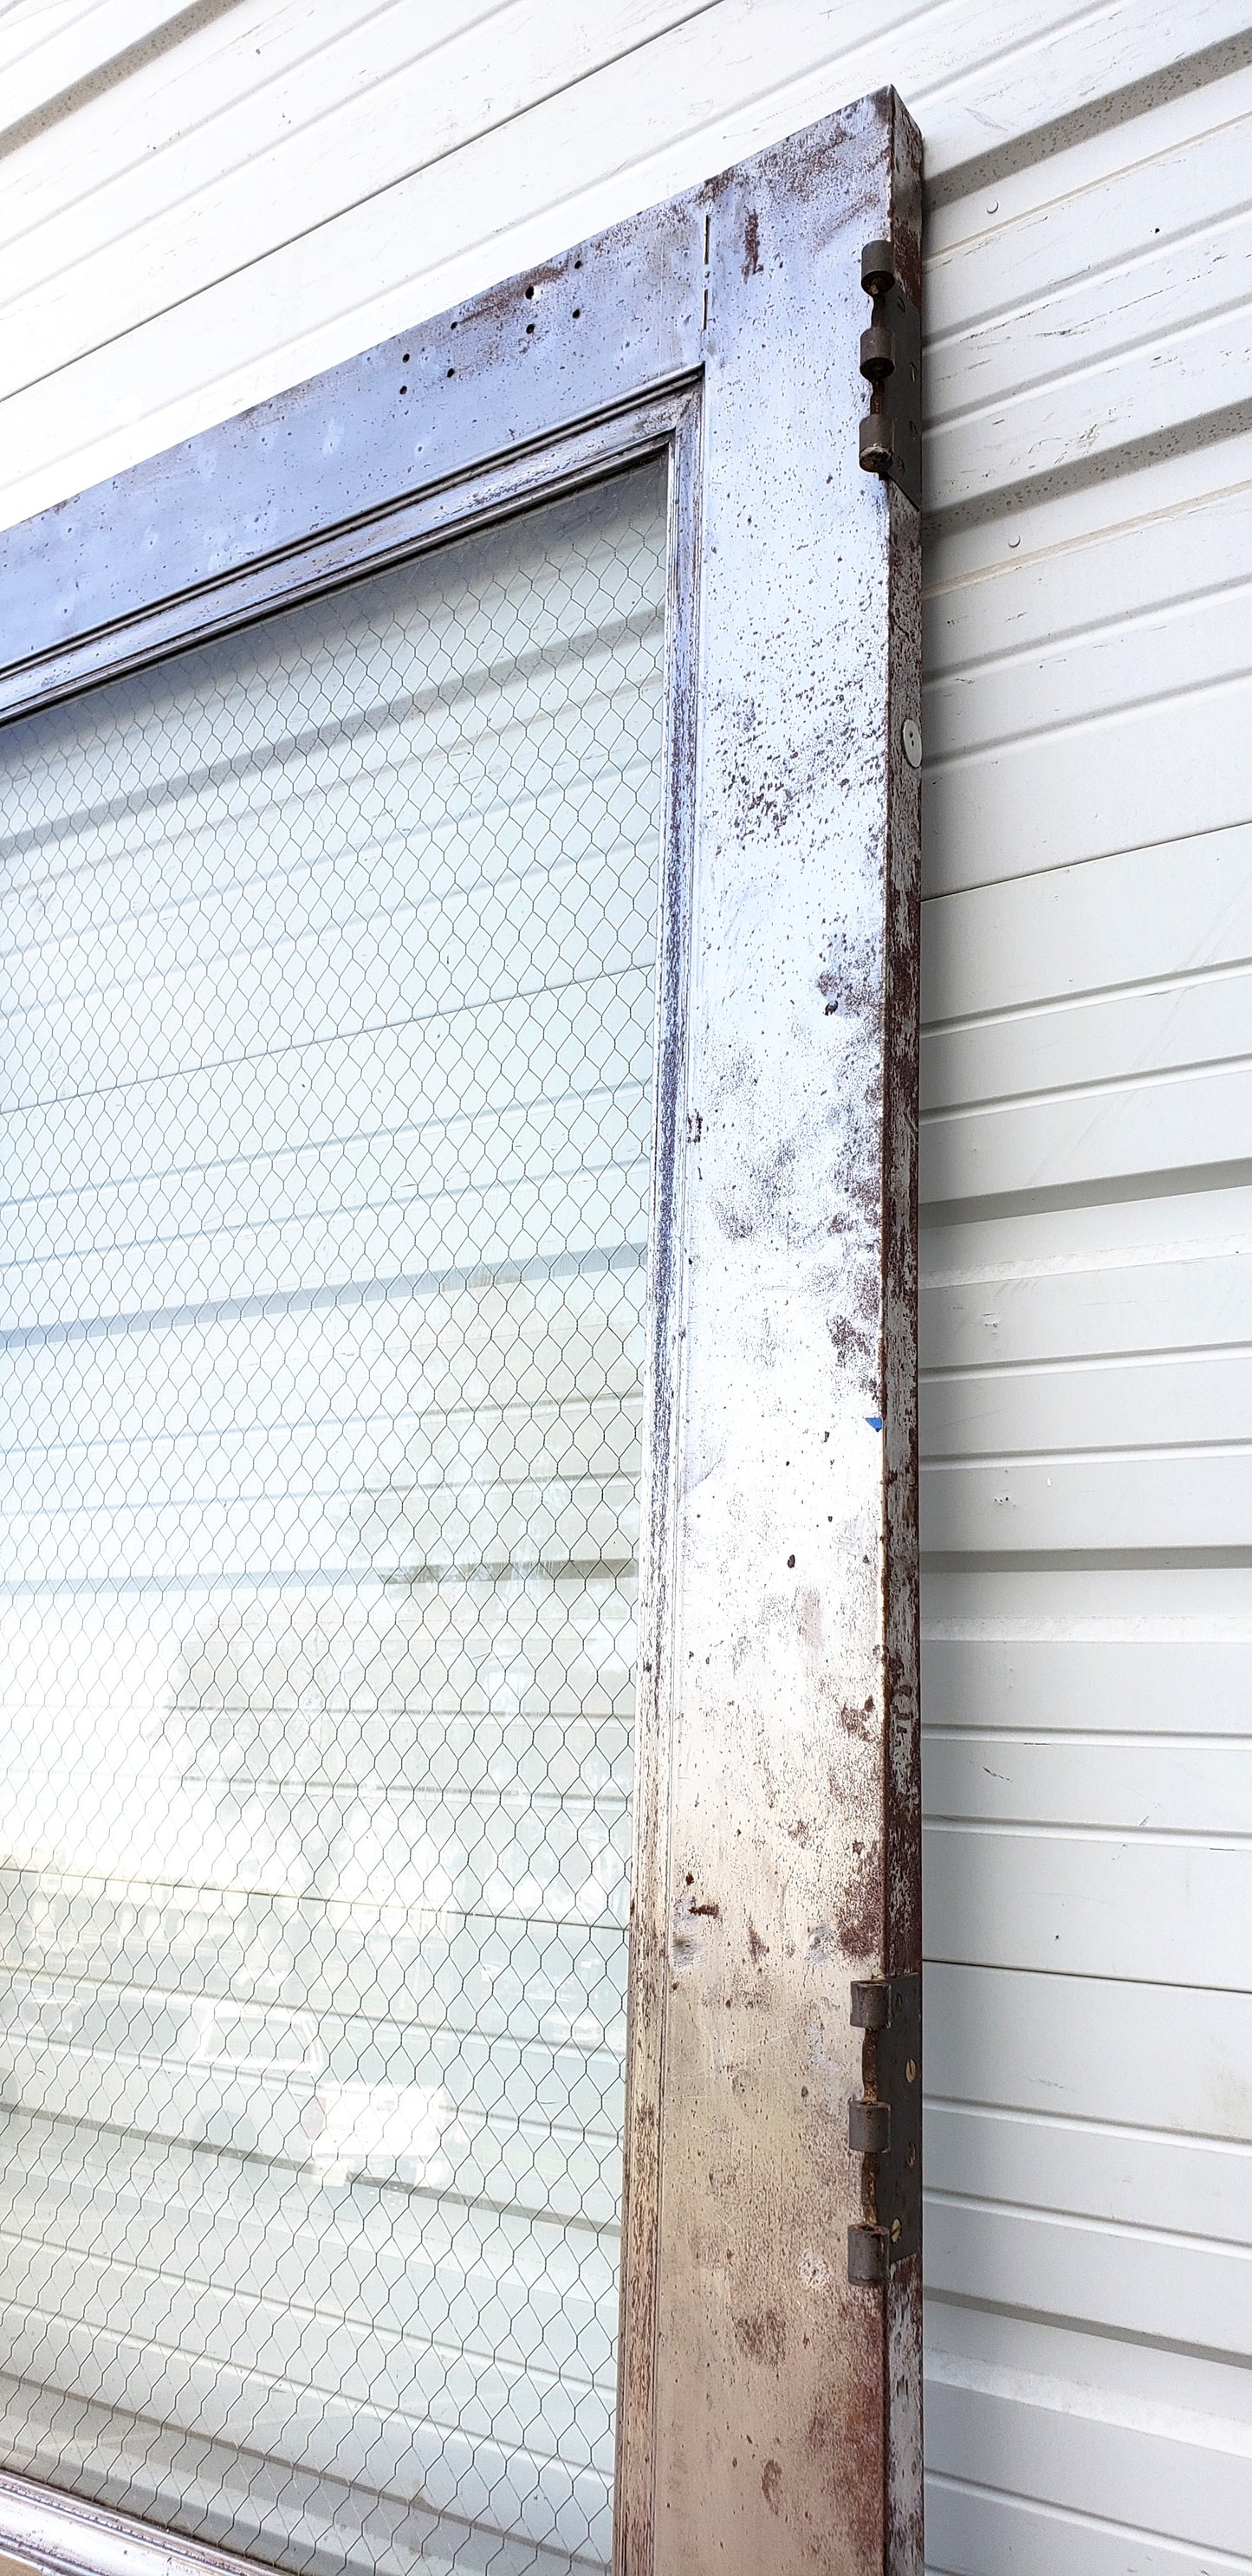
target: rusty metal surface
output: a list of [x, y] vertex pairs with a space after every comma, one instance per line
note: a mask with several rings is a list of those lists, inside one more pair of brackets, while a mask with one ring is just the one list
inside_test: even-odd
[[861, 475], [853, 433], [863, 240], [901, 229], [900, 272], [916, 264], [913, 140], [892, 106], [873, 103], [730, 174], [711, 190], [700, 613], [701, 692], [688, 1083], [681, 1383], [669, 1686], [660, 1696], [671, 1752], [669, 1993], [664, 2044], [655, 2440], [655, 2568], [913, 2573], [921, 2507], [909, 2475], [918, 2405], [910, 2298], [893, 2290], [888, 2372], [883, 2290], [848, 2284], [845, 2230], [860, 2214], [860, 2172], [847, 2147], [847, 2100], [859, 2088], [861, 2043], [849, 2020], [850, 1979], [916, 1963], [916, 1582], [913, 1376], [917, 792], [896, 741], [914, 701], [916, 513]]
[[907, 291], [920, 283], [919, 149], [915, 129], [888, 92], [296, 391], [0, 538], [0, 711], [12, 713], [100, 674], [666, 441], [674, 457], [670, 686], [653, 1263], [653, 1383], [648, 1438], [618, 2495], [620, 2576], [921, 2575], [919, 2256], [895, 2265], [884, 2288], [848, 2282], [846, 2230], [861, 2214], [861, 2165], [848, 2149], [848, 2106], [862, 2075], [850, 1980], [915, 1969], [919, 1950], [915, 1390], [918, 785], [900, 730], [920, 713], [918, 513], [857, 465], [862, 243], [889, 233]]

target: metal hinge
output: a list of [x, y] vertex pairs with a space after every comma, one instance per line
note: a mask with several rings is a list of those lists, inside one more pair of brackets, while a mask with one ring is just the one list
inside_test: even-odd
[[890, 2266], [919, 2251], [921, 2238], [921, 2011], [920, 1976], [911, 1973], [886, 1980], [854, 1981], [851, 1990], [851, 2022], [865, 2031], [862, 2077], [864, 2094], [849, 2104], [849, 2147], [863, 2157], [863, 2222], [848, 2228], [848, 2269], [851, 2282], [883, 2282]]
[[860, 422], [859, 460], [862, 467], [894, 482], [920, 510], [921, 502], [921, 328], [919, 308], [905, 292], [897, 277], [892, 243], [880, 240], [867, 245], [862, 254], [862, 286], [872, 299], [872, 319], [860, 342], [860, 370], [871, 385], [870, 411]]

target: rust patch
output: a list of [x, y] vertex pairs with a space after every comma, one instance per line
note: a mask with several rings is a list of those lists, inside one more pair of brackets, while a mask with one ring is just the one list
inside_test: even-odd
[[753, 1921], [749, 1917], [748, 1928], [748, 1939], [750, 1955], [755, 1965], [768, 1955], [769, 1946], [760, 1935]]
[[728, 1237], [733, 1241], [749, 1240], [754, 1230], [753, 1218], [747, 1213], [733, 1208], [723, 1200], [716, 1199], [713, 1204], [720, 1223]]
[[[855, 2537], [856, 2563], [876, 2567], [882, 2563], [884, 2400], [880, 2350], [865, 2350], [850, 2380], [843, 2406], [842, 2438], [829, 2451], [831, 2484], [838, 2500], [837, 2509]], [[877, 2345], [877, 2329], [872, 2340]]]
[[769, 2367], [778, 2368], [785, 2357], [787, 2346], [787, 2323], [781, 2311], [769, 2308], [764, 2311], [735, 2320], [735, 2336], [740, 2349], [750, 2358]]
[[[825, 203], [832, 174], [855, 129], [843, 116], [831, 116], [824, 120], [819, 135], [802, 132], [789, 138], [779, 149], [778, 158], [785, 167], [791, 191], [803, 202]], [[887, 122], [887, 111], [880, 107], [879, 112], [883, 122]], [[884, 99], [894, 99], [893, 91], [879, 94]]]
[[876, 1955], [880, 1945], [882, 1929], [882, 1910], [879, 1845], [875, 1844], [864, 1860], [855, 1882], [846, 1889], [836, 1920], [839, 1942], [845, 1956], [851, 1959], [862, 1959]]
[[[839, 1723], [844, 1732], [866, 1743], [873, 1742], [875, 1734], [872, 1699], [862, 1707], [855, 1707], [845, 1704], [839, 1712]], [[836, 1787], [836, 1777], [832, 1774], [832, 1789]]]
[[828, 1327], [830, 1340], [841, 1363], [849, 1365], [858, 1361], [872, 1360], [875, 1355], [875, 1335], [846, 1311], [841, 1311], [831, 1321]]

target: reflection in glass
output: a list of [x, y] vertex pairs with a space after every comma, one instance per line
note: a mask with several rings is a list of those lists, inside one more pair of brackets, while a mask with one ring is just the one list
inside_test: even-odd
[[0, 2464], [297, 2570], [557, 2572], [608, 2563], [611, 2498], [644, 1251], [648, 1203], [663, 591], [663, 476], [651, 466], [15, 726], [0, 741], [0, 850], [5, 958], [2, 1636]]

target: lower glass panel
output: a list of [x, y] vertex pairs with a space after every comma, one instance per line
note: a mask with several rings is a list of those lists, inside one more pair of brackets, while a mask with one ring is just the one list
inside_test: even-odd
[[0, 740], [5, 1018], [2, 1651], [4, 1805], [0, 1828], [0, 2465], [297, 2570], [550, 2572], [607, 2565], [610, 2546], [644, 1263], [649, 1177], [664, 583], [664, 474], [652, 465], [11, 728]]

